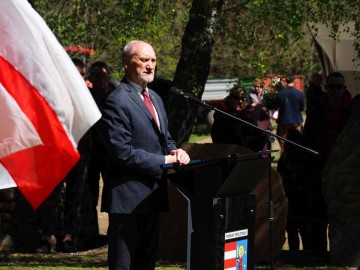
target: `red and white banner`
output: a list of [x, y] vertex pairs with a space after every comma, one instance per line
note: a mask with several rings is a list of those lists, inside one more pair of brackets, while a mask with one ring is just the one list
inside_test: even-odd
[[67, 54], [44, 21], [26, 0], [13, 0], [9, 1], [0, 1], [0, 189], [17, 186], [34, 208], [38, 207], [62, 180], [79, 159], [79, 155], [76, 149], [78, 141], [93, 124], [99, 119], [101, 115], [83, 79]]

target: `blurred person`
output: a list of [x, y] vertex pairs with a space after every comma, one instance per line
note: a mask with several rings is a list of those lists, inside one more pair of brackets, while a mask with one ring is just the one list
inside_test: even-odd
[[253, 120], [260, 128], [265, 129], [271, 129], [271, 125], [268, 108], [267, 107], [265, 102], [265, 98], [266, 94], [263, 88], [263, 82], [259, 79], [255, 79], [253, 83], [253, 88], [249, 93], [249, 98], [248, 102], [251, 107], [252, 111], [252, 116]]
[[[91, 212], [95, 217], [91, 225], [95, 226], [95, 234], [94, 236], [99, 234], [98, 218], [98, 213], [97, 208], [100, 194], [101, 184], [101, 179], [103, 184], [102, 189], [100, 210], [103, 212], [108, 212], [108, 185], [107, 181], [108, 159], [108, 154], [105, 146], [98, 133], [97, 127], [93, 127], [90, 129], [91, 137], [91, 149], [89, 155], [89, 159], [88, 172], [86, 180], [86, 184], [89, 189], [91, 196], [91, 204], [88, 206], [91, 208]], [[116, 80], [111, 78], [110, 67], [105, 61], [96, 61], [89, 67], [88, 78], [91, 83], [91, 87], [89, 89], [101, 112], [106, 99], [109, 94], [116, 89], [116, 88], [120, 83]]]
[[56, 226], [59, 216], [58, 208], [60, 203], [61, 190], [64, 183], [60, 183], [52, 192], [50, 195], [35, 211], [39, 218], [40, 226], [40, 230], [42, 235], [42, 239], [40, 245], [35, 249], [35, 253], [44, 254], [48, 253], [52, 253], [56, 251], [57, 243], [57, 239], [55, 235]]
[[249, 93], [249, 101], [248, 99], [249, 104], [251, 107], [255, 107], [262, 103], [263, 98], [264, 94], [262, 81], [259, 79], [255, 79], [253, 82], [253, 88]]
[[[300, 250], [300, 242], [299, 233], [303, 247], [307, 248], [310, 240], [309, 237], [308, 223], [309, 199], [309, 187], [305, 172], [306, 161], [305, 160], [305, 156], [301, 149], [298, 148], [287, 142], [284, 143], [284, 151], [281, 155], [277, 166], [277, 170], [281, 175], [286, 196], [288, 200], [288, 211], [286, 227], [289, 249], [292, 250]], [[294, 129], [289, 129], [287, 139], [299, 145], [303, 145], [303, 137], [301, 131]]]
[[321, 98], [319, 105], [313, 113], [307, 117], [304, 127], [304, 134], [307, 139], [307, 143], [311, 148], [320, 152], [322, 160], [326, 160], [333, 146], [340, 131], [344, 125], [348, 115], [351, 102], [352, 102], [352, 95], [346, 88], [344, 76], [340, 73], [334, 72], [328, 75], [326, 80], [325, 91]]
[[88, 175], [88, 170], [90, 161], [91, 143], [91, 135], [89, 130], [80, 140], [77, 148], [80, 155], [80, 159], [67, 175], [65, 179], [65, 192], [64, 205], [63, 228], [63, 233], [64, 235], [62, 241], [59, 246], [59, 250], [66, 253], [70, 253], [77, 252], [82, 245], [83, 237], [80, 237], [84, 226], [88, 227], [87, 220], [95, 220], [97, 216], [88, 211], [84, 213], [84, 209], [89, 209], [88, 205], [91, 200], [89, 189], [86, 183]]
[[266, 89], [266, 95], [264, 95], [263, 100], [266, 106], [269, 110], [269, 115], [271, 119], [277, 121], [278, 117], [278, 113], [279, 101], [277, 97], [277, 95], [278, 91], [284, 88], [282, 81], [284, 79], [280, 78], [282, 77], [274, 76], [268, 86], [268, 89]]
[[[77, 148], [80, 155], [80, 159], [67, 175], [64, 180], [65, 184], [65, 191], [63, 221], [63, 236], [62, 240], [59, 244], [59, 251], [67, 253], [77, 252], [81, 244], [80, 236], [82, 228], [86, 224], [85, 220], [93, 219], [94, 220], [97, 216], [91, 215], [88, 210], [85, 214], [84, 209], [88, 209], [87, 205], [91, 198], [89, 190], [86, 183], [88, 175], [88, 169], [90, 160], [91, 146], [91, 131], [88, 131], [80, 140]], [[83, 61], [77, 58], [71, 58], [77, 68], [81, 76], [86, 80], [86, 66]], [[91, 84], [87, 83], [88, 87]]]
[[72, 61], [76, 67], [80, 74], [84, 79], [85, 81], [86, 77], [86, 65], [84, 61], [79, 58], [71, 58]]
[[[302, 112], [304, 109], [304, 96], [302, 92], [294, 88], [294, 76], [289, 76], [286, 80], [286, 87], [281, 88], [277, 93], [278, 105], [279, 103], [278, 112], [278, 117], [277, 121], [278, 125], [278, 135], [282, 137], [286, 138], [288, 129], [294, 128], [300, 131], [302, 130], [302, 125], [303, 121]], [[284, 149], [284, 141], [280, 139], [279, 141], [281, 153]], [[281, 85], [284, 85], [283, 81]]]
[[61, 202], [61, 191], [64, 183], [59, 183], [41, 205], [36, 209], [34, 210], [28, 201], [22, 194], [19, 189], [15, 189], [17, 196], [18, 194], [12, 222], [13, 231], [12, 237], [14, 241], [15, 250], [22, 252], [42, 254], [49, 254], [57, 251], [57, 243], [58, 235], [57, 226], [60, 214], [59, 210], [59, 206]]
[[[265, 144], [265, 137], [257, 130], [250, 126], [217, 111], [214, 114], [214, 121], [211, 130], [211, 135], [213, 143], [234, 144], [239, 145], [250, 149], [256, 152], [262, 150]], [[248, 106], [245, 89], [243, 87], [236, 85], [230, 91], [229, 95], [218, 105], [218, 109], [252, 124], [252, 125], [256, 125], [252, 118], [250, 105]]]
[[101, 110], [102, 105], [106, 98], [109, 93], [114, 90], [119, 84], [119, 82], [113, 78], [111, 78], [110, 70], [110, 66], [106, 62], [102, 61], [96, 61], [90, 66], [88, 74], [88, 78], [92, 85], [89, 89], [93, 96], [100, 110]]
[[317, 111], [316, 107], [321, 106], [321, 99], [324, 93], [322, 86], [322, 80], [323, 80], [321, 75], [317, 73], [315, 73], [311, 75], [308, 86], [306, 89], [305, 93], [306, 107], [306, 115], [308, 116]]
[[344, 76], [338, 72], [332, 72], [327, 76], [325, 88], [326, 92], [322, 95], [319, 106], [313, 107], [317, 109], [307, 117], [305, 122], [303, 131], [304, 139], [304, 145], [318, 152], [318, 156], [310, 158], [305, 169], [309, 173], [305, 176], [310, 182], [310, 192], [312, 195], [310, 198], [310, 211], [309, 215], [311, 219], [311, 241], [305, 249], [317, 250], [323, 252], [327, 252], [327, 228], [328, 224], [327, 207], [322, 190], [322, 178], [321, 173], [325, 163], [333, 147], [340, 132], [345, 125], [349, 113], [352, 100], [351, 94], [346, 88]]

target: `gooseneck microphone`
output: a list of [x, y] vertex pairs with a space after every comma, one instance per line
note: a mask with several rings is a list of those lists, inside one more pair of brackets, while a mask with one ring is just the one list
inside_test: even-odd
[[185, 91], [175, 87], [171, 87], [169, 91], [173, 94], [177, 96], [181, 97], [188, 101], [190, 101], [189, 100], [200, 104], [209, 108], [210, 110], [214, 108], [213, 107], [204, 102]]
[[186, 99], [190, 99], [188, 98], [192, 97], [192, 95], [182, 90], [175, 87], [171, 87], [170, 90], [170, 92], [178, 96], [182, 97]]

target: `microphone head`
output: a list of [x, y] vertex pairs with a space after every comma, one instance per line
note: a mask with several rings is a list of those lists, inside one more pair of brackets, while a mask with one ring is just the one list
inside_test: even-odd
[[183, 96], [184, 94], [185, 93], [181, 90], [175, 87], [171, 87], [170, 90], [170, 92], [176, 95], [178, 95]]

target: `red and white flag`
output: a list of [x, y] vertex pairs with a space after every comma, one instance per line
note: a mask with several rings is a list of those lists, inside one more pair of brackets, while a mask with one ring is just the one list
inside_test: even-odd
[[224, 270], [237, 270], [236, 254], [237, 244], [236, 242], [228, 242], [230, 243], [225, 243], [224, 250]]
[[26, 0], [13, 0], [9, 1], [0, 1], [0, 189], [17, 186], [34, 208], [38, 207], [62, 180], [79, 159], [79, 155], [76, 149], [78, 141], [93, 124], [99, 119], [101, 115], [82, 78], [70, 58], [44, 21]]

